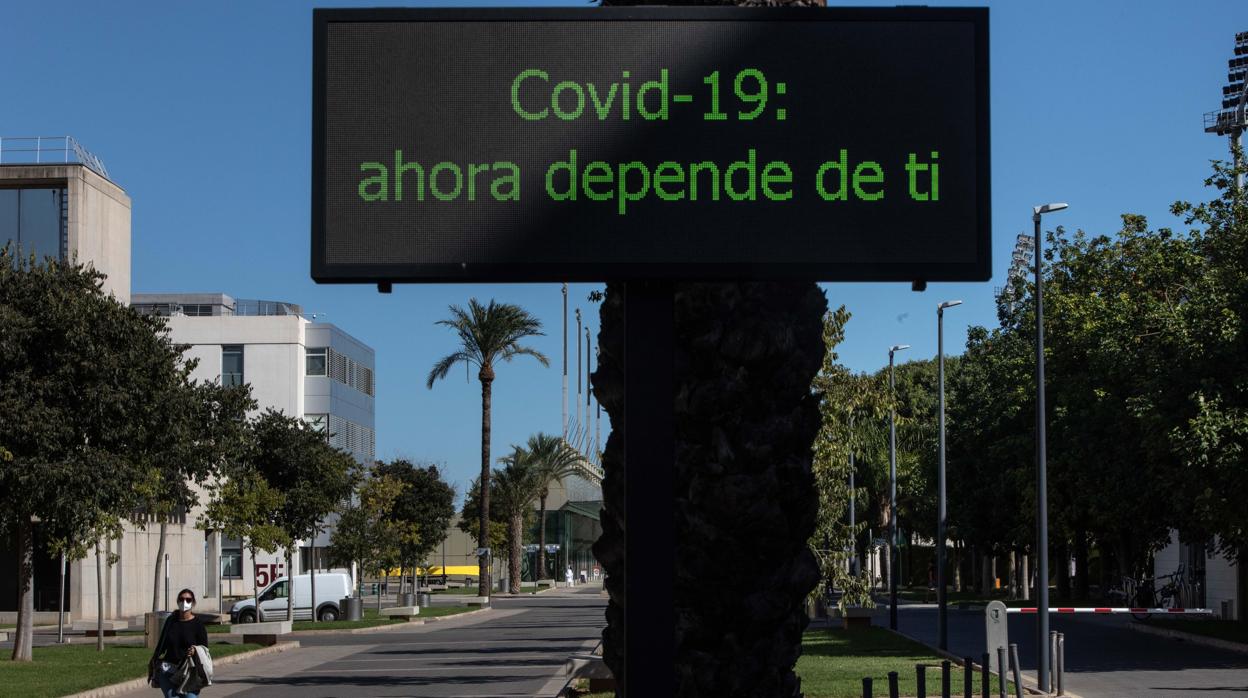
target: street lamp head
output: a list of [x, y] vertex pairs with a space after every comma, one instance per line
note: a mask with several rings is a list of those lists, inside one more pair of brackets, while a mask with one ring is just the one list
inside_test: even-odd
[[1033, 214], [1038, 215], [1060, 211], [1069, 207], [1067, 203], [1051, 203], [1040, 206], [1033, 207]]
[[903, 350], [910, 348], [910, 345], [895, 345], [889, 348], [889, 353], [891, 354]]
[[938, 309], [943, 310], [947, 308], [954, 307], [962, 304], [964, 302], [961, 300], [953, 300], [949, 301], [946, 301], [939, 304]]

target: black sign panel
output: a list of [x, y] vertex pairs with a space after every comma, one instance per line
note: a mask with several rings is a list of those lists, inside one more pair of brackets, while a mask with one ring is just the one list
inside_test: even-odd
[[319, 282], [522, 281], [645, 279], [986, 280], [990, 275], [987, 9], [648, 8], [314, 11], [312, 277]]

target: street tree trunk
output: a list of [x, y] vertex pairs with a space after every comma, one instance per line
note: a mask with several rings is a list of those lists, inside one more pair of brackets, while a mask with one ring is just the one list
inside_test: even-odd
[[545, 579], [546, 569], [546, 553], [545, 549], [546, 541], [546, 503], [548, 495], [548, 491], [543, 489], [539, 497], [539, 514], [540, 518], [539, 527], [539, 544], [537, 572], [535, 576], [535, 580]]
[[102, 541], [97, 538], [95, 555], [97, 584], [97, 630], [96, 649], [100, 652], [104, 651], [103, 632], [104, 606], [103, 577]]
[[509, 589], [512, 594], [520, 593], [523, 520], [523, 511], [513, 513], [510, 521], [509, 550], [510, 558], [509, 563]]
[[159, 531], [158, 552], [155, 566], [153, 587], [152, 604], [151, 609], [153, 613], [157, 612], [161, 610], [160, 599], [160, 594], [162, 567], [166, 551], [167, 529], [167, 519], [162, 517], [159, 526]]
[[1055, 551], [1055, 560], [1057, 563], [1057, 584], [1056, 595], [1058, 599], [1069, 600], [1071, 596], [1070, 571], [1070, 547], [1068, 542], [1064, 539], [1060, 541]]
[[[491, 460], [490, 456], [492, 393], [492, 385], [495, 375], [491, 365], [486, 364], [481, 367], [479, 374], [482, 393], [481, 466], [479, 499], [480, 503], [478, 540], [481, 548], [490, 548], [489, 521]], [[478, 595], [484, 597], [489, 596], [492, 588], [492, 581], [490, 577], [490, 555], [481, 555], [479, 559], [479, 576]]]
[[1077, 530], [1074, 544], [1074, 554], [1076, 570], [1074, 593], [1077, 600], [1084, 601], [1088, 600], [1090, 584], [1088, 562], [1089, 558], [1088, 539], [1087, 533], [1082, 530]]
[[317, 534], [317, 530], [313, 530], [309, 548], [309, 566], [311, 610], [311, 620], [315, 622], [319, 620], [317, 616], [317, 603], [315, 578], [316, 568], [316, 549], [315, 542]]
[[18, 581], [18, 620], [15, 631], [14, 645], [11, 657], [13, 661], [32, 661], [33, 629], [33, 524], [26, 518], [18, 527], [17, 567]]
[[293, 603], [294, 597], [293, 551], [294, 543], [286, 548], [286, 573], [288, 585], [287, 586], [287, 620], [293, 622], [295, 620]]

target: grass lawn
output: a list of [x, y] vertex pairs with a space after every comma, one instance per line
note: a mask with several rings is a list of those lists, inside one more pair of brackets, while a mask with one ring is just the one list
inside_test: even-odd
[[[869, 676], [873, 679], [875, 695], [888, 695], [888, 672], [898, 671], [901, 696], [916, 695], [916, 664], [926, 664], [927, 695], [939, 695], [941, 659], [921, 645], [881, 628], [872, 628], [849, 631], [839, 629], [808, 631], [803, 638], [803, 653], [796, 666], [796, 672], [801, 679], [802, 690], [807, 698], [860, 698], [862, 694], [862, 679]], [[954, 665], [951, 688], [960, 696], [963, 682], [961, 667]], [[981, 679], [977, 671], [975, 675], [976, 693]], [[992, 685], [995, 694], [997, 684], [994, 677]]]
[[470, 586], [455, 588], [450, 588], [443, 590], [435, 590], [429, 593], [436, 595], [454, 595], [477, 596], [478, 587], [475, 583]]
[[[0, 656], [0, 697], [16, 697], [31, 698], [60, 696], [146, 676], [147, 664], [152, 652], [144, 647], [107, 645], [103, 652], [97, 652], [94, 645], [65, 645], [53, 647], [37, 647], [33, 649], [34, 661], [30, 663], [11, 662], [7, 652]], [[210, 646], [213, 656], [217, 658], [257, 649], [259, 645], [231, 645], [220, 643]]]
[[1170, 619], [1154, 616], [1146, 620], [1136, 621], [1155, 627], [1171, 629], [1228, 641], [1248, 644], [1248, 623], [1208, 619]]

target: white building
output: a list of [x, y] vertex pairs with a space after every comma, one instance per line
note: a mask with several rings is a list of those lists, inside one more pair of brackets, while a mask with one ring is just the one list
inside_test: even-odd
[[[192, 378], [229, 384], [250, 384], [259, 412], [271, 408], [329, 430], [331, 444], [351, 453], [361, 464], [370, 465], [375, 457], [374, 414], [374, 350], [334, 325], [305, 318], [300, 307], [291, 303], [235, 299], [222, 293], [140, 293], [132, 296], [132, 306], [141, 311], [168, 317], [172, 342], [190, 345], [186, 356], [199, 361]], [[201, 556], [183, 561], [185, 586], [198, 590], [214, 604], [223, 592], [226, 597], [252, 594], [257, 563], [261, 586], [285, 572], [285, 551], [263, 552], [255, 562], [247, 558], [241, 541], [207, 535]], [[304, 572], [311, 564], [309, 541], [299, 541], [300, 554], [294, 558], [295, 574]], [[333, 520], [327, 520], [328, 530], [318, 537], [315, 547], [323, 549], [328, 543]], [[192, 531], [197, 510], [185, 522]], [[323, 557], [318, 554], [318, 569], [324, 569]]]
[[[1248, 610], [1243, 606], [1248, 599], [1248, 576], [1243, 565], [1239, 565], [1214, 551], [1216, 546], [1181, 543], [1179, 532], [1171, 530], [1169, 543], [1154, 555], [1154, 575], [1159, 577], [1176, 573], [1181, 567], [1189, 573], [1196, 583], [1193, 599], [1180, 599], [1185, 606], [1210, 608], [1217, 617], [1230, 620], [1248, 620]], [[1164, 585], [1168, 580], [1160, 580], [1158, 586]]]

